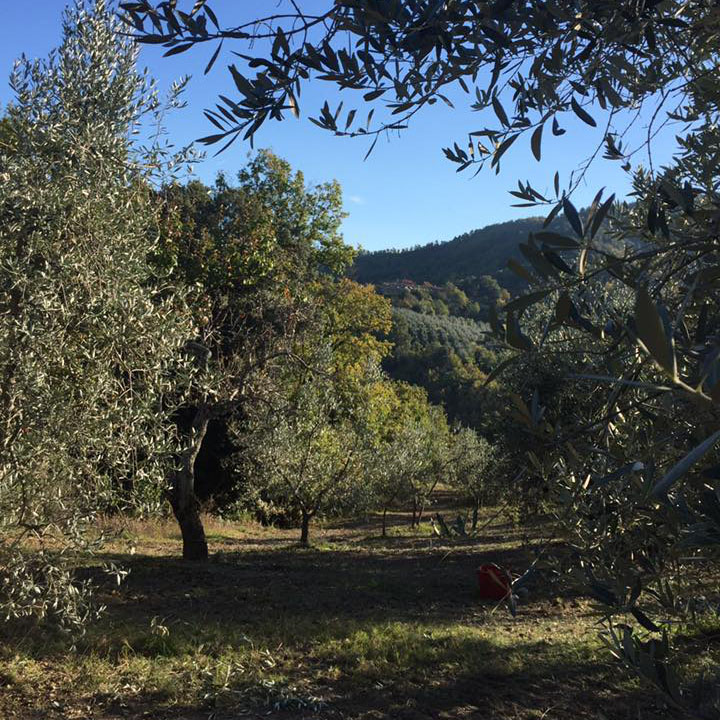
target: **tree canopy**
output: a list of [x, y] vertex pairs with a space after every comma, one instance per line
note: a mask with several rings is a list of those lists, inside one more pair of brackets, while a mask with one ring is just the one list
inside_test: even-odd
[[[148, 167], [167, 168], [161, 150], [144, 148], [131, 140], [137, 124], [160, 108], [153, 89], [135, 68], [137, 47], [119, 34], [117, 20], [101, 1], [92, 8], [78, 5], [64, 15], [62, 46], [45, 61], [20, 60], [10, 78], [15, 97], [2, 124], [10, 143], [0, 142], [0, 377], [0, 605], [6, 615], [52, 616], [68, 630], [80, 629], [90, 613], [84, 584], [76, 588], [63, 556], [72, 549], [92, 547], [97, 535], [92, 525], [97, 513], [128, 502], [154, 505], [162, 495], [168, 459], [174, 450], [174, 432], [162, 405], [171, 412], [175, 401], [172, 378], [186, 374], [181, 348], [194, 326], [183, 292], [172, 290], [147, 257], [157, 247], [158, 231]], [[27, 552], [26, 540], [33, 537], [42, 549], [39, 556]], [[129, 485], [135, 490], [121, 500], [120, 489]]]

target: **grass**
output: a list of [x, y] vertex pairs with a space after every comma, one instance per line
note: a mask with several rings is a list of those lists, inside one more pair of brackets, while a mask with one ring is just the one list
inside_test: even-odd
[[109, 610], [71, 650], [61, 639], [32, 633], [4, 644], [0, 656], [0, 717], [9, 719], [172, 718], [227, 720], [242, 717], [404, 719], [488, 717], [509, 720], [672, 718], [659, 699], [625, 678], [602, 649], [587, 601], [538, 583], [513, 619], [504, 608], [481, 603], [476, 595], [473, 569], [482, 562], [493, 561], [520, 572], [531, 559], [515, 528], [499, 520], [474, 541], [451, 544], [409, 529], [405, 517], [395, 516], [389, 537], [381, 540], [375, 518], [369, 525], [331, 525], [315, 528], [314, 547], [297, 548], [297, 532], [209, 519], [207, 528], [214, 559], [205, 566], [186, 565], [177, 559], [179, 541], [173, 523], [106, 520], [106, 530], [122, 531], [97, 562], [114, 561], [131, 570], [120, 587], [112, 587], [96, 566], [85, 569], [103, 582], [100, 595]]

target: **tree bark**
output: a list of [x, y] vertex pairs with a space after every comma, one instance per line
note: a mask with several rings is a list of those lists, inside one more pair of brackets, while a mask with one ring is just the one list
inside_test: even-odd
[[302, 514], [301, 535], [300, 544], [304, 547], [309, 547], [309, 525], [312, 516], [308, 513], [304, 512]]
[[197, 498], [193, 495], [191, 502], [185, 505], [182, 509], [175, 506], [173, 507], [174, 513], [180, 527], [183, 541], [183, 559], [189, 561], [198, 561], [203, 562], [207, 561], [209, 556], [208, 547], [200, 513], [200, 507]]
[[437, 478], [429, 490], [422, 498], [419, 504], [419, 509], [417, 515], [417, 527], [420, 527], [424, 513], [425, 507], [436, 487], [439, 481]]
[[208, 561], [208, 547], [200, 513], [200, 504], [194, 492], [194, 465], [206, 433], [210, 418], [210, 409], [203, 404], [197, 411], [193, 421], [186, 447], [180, 459], [180, 465], [174, 474], [170, 497], [171, 506], [179, 525], [183, 541], [183, 559], [191, 561]]
[[383, 510], [382, 521], [382, 535], [381, 535], [384, 539], [387, 535], [386, 528], [386, 520], [387, 512], [388, 508], [386, 506]]
[[478, 516], [480, 504], [480, 500], [476, 498], [474, 504], [472, 514], [472, 523], [471, 528], [473, 531], [476, 530], [478, 521]]
[[424, 513], [425, 505], [425, 501], [423, 500], [419, 507], [416, 524], [418, 528], [420, 527]]

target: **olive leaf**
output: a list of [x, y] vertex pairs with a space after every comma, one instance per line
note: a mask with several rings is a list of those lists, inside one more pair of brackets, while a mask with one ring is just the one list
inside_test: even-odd
[[541, 160], [541, 145], [542, 139], [543, 125], [539, 125], [533, 133], [531, 137], [531, 149], [536, 160], [539, 161]]
[[677, 376], [676, 361], [672, 337], [669, 333], [658, 309], [645, 287], [641, 287], [637, 293], [635, 307], [635, 323], [638, 336], [655, 362], [673, 377]]
[[657, 498], [664, 498], [672, 486], [683, 476], [714, 447], [720, 438], [720, 430], [718, 430], [692, 450], [675, 465], [670, 470], [652, 489], [652, 495]]

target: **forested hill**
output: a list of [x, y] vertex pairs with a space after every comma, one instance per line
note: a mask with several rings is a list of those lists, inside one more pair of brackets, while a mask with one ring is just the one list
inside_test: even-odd
[[[388, 338], [393, 344], [392, 354], [384, 360], [383, 366], [391, 378], [422, 386], [433, 403], [442, 405], [451, 420], [479, 429], [483, 427], [485, 398], [482, 387], [486, 374], [502, 360], [486, 332], [490, 309], [502, 306], [514, 294], [523, 293], [525, 281], [507, 267], [510, 257], [526, 266], [518, 245], [527, 242], [529, 234], [543, 229], [544, 217], [533, 217], [490, 225], [464, 234], [444, 243], [434, 243], [405, 250], [386, 250], [359, 255], [350, 271], [351, 277], [361, 283], [374, 285], [378, 292], [391, 300], [393, 307], [393, 326]], [[562, 216], [551, 223], [554, 231], [569, 235], [574, 233]]]
[[[362, 254], [358, 256], [352, 269], [352, 277], [359, 282], [377, 284], [406, 279], [419, 283], [441, 284], [470, 276], [490, 275], [495, 277], [502, 286], [514, 289], [520, 279], [507, 269], [507, 261], [511, 258], [522, 260], [518, 246], [522, 242], [527, 242], [528, 233], [542, 230], [543, 218], [533, 217], [490, 225], [458, 236], [447, 242], [433, 243], [404, 250], [386, 250]], [[553, 222], [553, 229], [560, 232], [571, 232], [563, 219]]]

